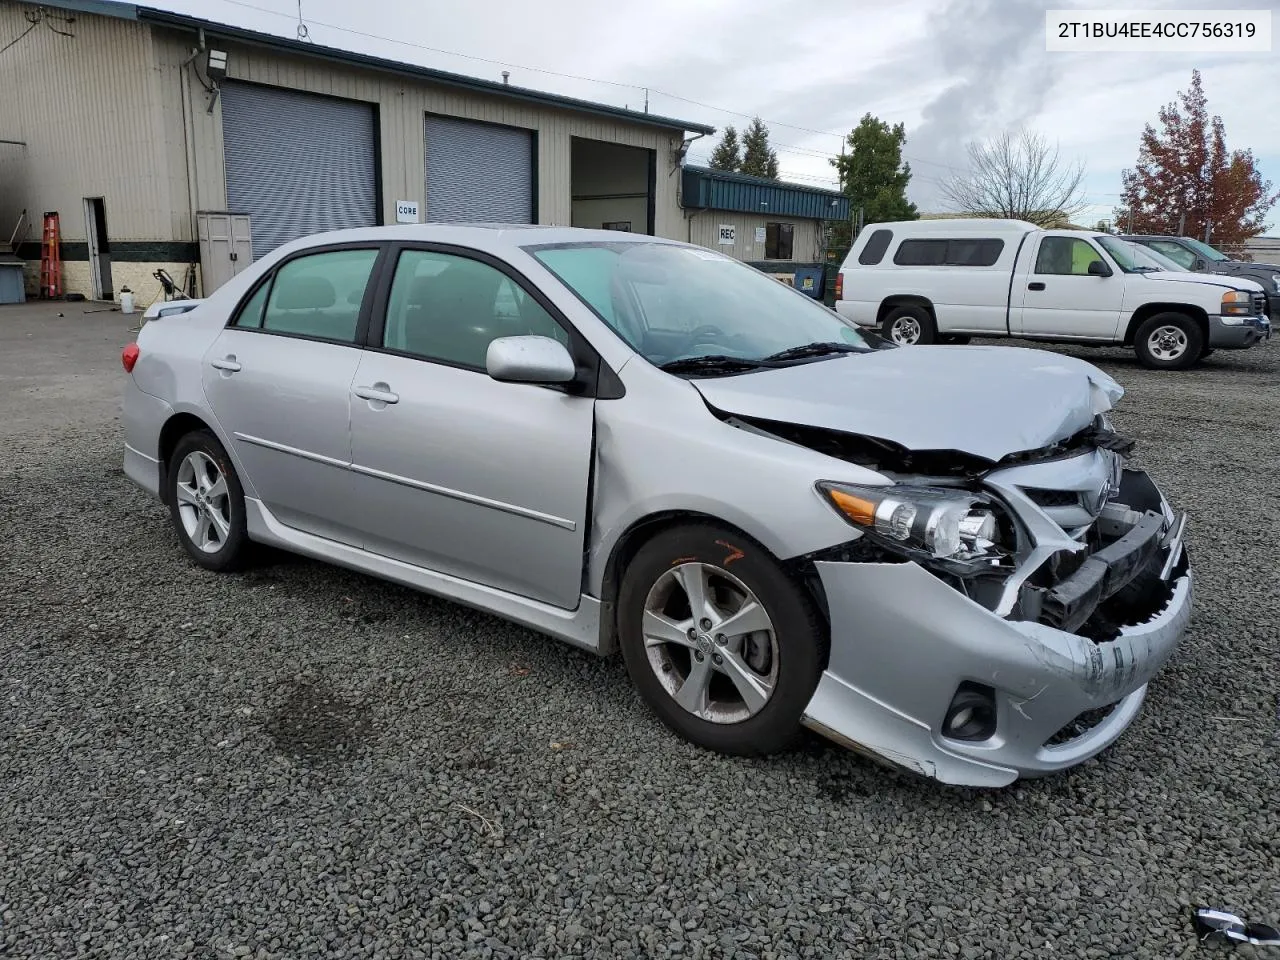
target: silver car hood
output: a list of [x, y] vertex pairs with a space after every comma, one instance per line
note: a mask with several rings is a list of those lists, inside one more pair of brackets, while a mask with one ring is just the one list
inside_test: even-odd
[[829, 429], [891, 441], [913, 451], [956, 450], [995, 461], [1011, 453], [1037, 449], [1069, 437], [1090, 425], [1096, 414], [1109, 410], [1124, 393], [1118, 383], [1098, 368], [1082, 360], [1033, 349], [984, 346], [913, 346], [856, 354], [722, 378], [693, 380], [693, 384], [711, 406], [732, 415]]

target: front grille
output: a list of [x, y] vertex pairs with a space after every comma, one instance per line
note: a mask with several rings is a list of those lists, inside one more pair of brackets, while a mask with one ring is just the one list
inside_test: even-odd
[[1267, 299], [1265, 293], [1255, 293], [1252, 295], [1253, 315], [1262, 316], [1266, 314], [1266, 309]]
[[1118, 707], [1117, 703], [1089, 710], [1079, 715], [1059, 730], [1045, 742], [1045, 746], [1050, 747], [1066, 744], [1086, 735], [1106, 720]]

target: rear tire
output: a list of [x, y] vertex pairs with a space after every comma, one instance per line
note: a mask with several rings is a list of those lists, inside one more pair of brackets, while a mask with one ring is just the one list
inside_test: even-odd
[[740, 534], [710, 523], [696, 523], [665, 530], [643, 545], [626, 568], [618, 599], [619, 644], [629, 673], [642, 698], [667, 727], [699, 746], [729, 755], [767, 755], [787, 748], [800, 733], [802, 717], [821, 676], [827, 648], [827, 629], [805, 592], [764, 548]]
[[1139, 326], [1134, 339], [1135, 353], [1143, 366], [1157, 370], [1184, 370], [1200, 360], [1206, 347], [1205, 338], [1199, 326], [1191, 317], [1180, 313], [1167, 312], [1151, 316]]
[[179, 539], [189, 556], [200, 566], [216, 572], [229, 572], [242, 568], [248, 560], [252, 546], [247, 535], [246, 511], [242, 488], [227, 453], [213, 433], [207, 430], [198, 430], [183, 436], [176, 445], [166, 471], [167, 497], [173, 523]]
[[882, 333], [885, 338], [901, 346], [933, 344], [937, 342], [938, 336], [935, 322], [929, 311], [918, 305], [905, 305], [891, 309], [881, 324]]

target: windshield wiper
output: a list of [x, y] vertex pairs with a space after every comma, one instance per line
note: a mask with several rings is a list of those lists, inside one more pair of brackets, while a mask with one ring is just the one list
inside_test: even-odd
[[772, 365], [761, 361], [724, 355], [705, 355], [677, 359], [661, 364], [659, 368], [664, 371], [674, 373], [688, 372], [731, 373], [755, 369]]
[[766, 362], [782, 362], [838, 354], [866, 352], [865, 348], [838, 342], [814, 342], [786, 349], [762, 358]]

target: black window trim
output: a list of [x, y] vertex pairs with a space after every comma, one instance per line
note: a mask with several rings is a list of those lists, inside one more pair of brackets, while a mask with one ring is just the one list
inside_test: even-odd
[[[773, 262], [794, 262], [794, 239], [796, 222], [783, 220], [773, 221], [766, 220], [766, 229], [765, 260]], [[786, 227], [790, 229], [789, 237], [791, 248], [788, 256], [770, 256], [768, 252], [769, 247], [768, 232], [770, 227], [777, 227], [775, 243], [775, 251], [777, 253], [782, 241], [782, 228]]]
[[[309, 247], [293, 252], [273, 265], [240, 299], [230, 313], [224, 329], [309, 341], [359, 349], [364, 342], [375, 300], [373, 294], [386, 262], [388, 244], [384, 241], [370, 241], [366, 240], [331, 243]], [[266, 312], [270, 302], [271, 288], [280, 269], [296, 260], [316, 254], [347, 251], [372, 250], [377, 252], [365, 288], [352, 340], [342, 340], [287, 331], [272, 330], [265, 328]], [[240, 327], [235, 324], [245, 307], [264, 286], [268, 288], [263, 307], [262, 324], [257, 327]]]
[[366, 351], [402, 357], [416, 362], [450, 367], [489, 377], [486, 368], [385, 347], [382, 342], [391, 289], [401, 253], [412, 251], [445, 254], [479, 262], [496, 269], [534, 300], [568, 335], [570, 352], [577, 370], [575, 380], [568, 384], [544, 384], [543, 388], [599, 399], [618, 399], [625, 393], [622, 383], [598, 352], [562, 311], [520, 270], [502, 258], [477, 248], [443, 242], [421, 241], [392, 241], [387, 244], [371, 305], [370, 321], [364, 331], [363, 347]]

